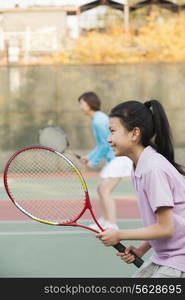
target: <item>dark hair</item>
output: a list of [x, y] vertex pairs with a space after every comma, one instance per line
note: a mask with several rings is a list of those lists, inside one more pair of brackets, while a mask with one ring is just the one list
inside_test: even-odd
[[100, 110], [101, 104], [101, 102], [98, 96], [93, 92], [86, 92], [82, 94], [78, 99], [79, 103], [82, 98], [89, 106], [92, 110], [96, 111]]
[[176, 163], [174, 159], [174, 150], [172, 140], [172, 136], [170, 126], [165, 112], [163, 107], [158, 100], [151, 100], [144, 103], [144, 104], [138, 101], [130, 101], [124, 102], [114, 107], [111, 111], [109, 117], [118, 117], [122, 123], [127, 129], [129, 131], [133, 130], [135, 127], [139, 127], [141, 131], [141, 142], [143, 146], [152, 146], [158, 152], [168, 159], [177, 170], [183, 175], [185, 175], [184, 167]]

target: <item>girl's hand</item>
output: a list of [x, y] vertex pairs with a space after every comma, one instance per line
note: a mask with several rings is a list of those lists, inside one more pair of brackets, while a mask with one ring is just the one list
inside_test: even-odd
[[133, 246], [128, 246], [130, 247], [127, 247], [124, 253], [122, 253], [118, 252], [117, 255], [118, 256], [125, 262], [129, 264], [129, 263], [133, 263], [135, 259], [134, 255], [129, 252], [132, 251], [137, 254], [137, 255], [141, 257], [142, 255], [142, 254], [139, 248], [137, 248]]
[[89, 159], [87, 157], [83, 157], [80, 159], [83, 164], [87, 167], [89, 168], [93, 168], [91, 164]]
[[86, 157], [81, 157], [80, 161], [85, 165], [88, 165], [89, 161], [90, 160]]
[[107, 229], [109, 230], [106, 230], [100, 233], [96, 234], [96, 237], [100, 239], [104, 244], [106, 246], [112, 246], [116, 244], [120, 241], [119, 238], [119, 230]]

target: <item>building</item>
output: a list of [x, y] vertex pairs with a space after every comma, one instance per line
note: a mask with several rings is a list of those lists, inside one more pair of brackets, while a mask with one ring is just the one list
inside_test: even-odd
[[108, 6], [115, 6], [122, 11], [123, 11], [125, 0], [114, 1], [108, 0], [100, 0], [92, 2], [91, 0], [29, 0], [8, 0], [0, 4], [0, 60], [1, 64], [12, 63], [27, 63], [31, 60], [37, 62], [41, 56], [52, 54], [59, 52], [65, 48], [67, 38], [75, 39], [79, 37], [82, 30], [101, 29], [106, 27], [105, 20]]
[[66, 9], [59, 7], [32, 7], [26, 8], [5, 9], [0, 11], [0, 52], [1, 62], [15, 63], [19, 61], [26, 63], [28, 62], [31, 56], [47, 55], [48, 54], [59, 52], [64, 46], [67, 28]]

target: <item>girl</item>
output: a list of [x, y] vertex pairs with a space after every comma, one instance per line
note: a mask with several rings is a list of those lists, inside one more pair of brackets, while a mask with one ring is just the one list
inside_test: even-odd
[[144, 104], [137, 101], [130, 101], [122, 103], [113, 108], [110, 115], [110, 136], [108, 140], [112, 147], [116, 156], [124, 155], [129, 157], [133, 161], [132, 180], [139, 202], [140, 213], [144, 224], [143, 228], [114, 231], [115, 230], [107, 230], [96, 235], [107, 246], [111, 246], [123, 240], [144, 240], [140, 247], [136, 248], [132, 246], [127, 247], [125, 253], [116, 254], [123, 260], [128, 263], [134, 262], [134, 256], [129, 253], [132, 250], [142, 257], [151, 247], [154, 251], [150, 261], [144, 263], [134, 277], [185, 277], [185, 182], [183, 176], [185, 173], [184, 168], [175, 162], [170, 129], [167, 117], [161, 104], [156, 100], [152, 100], [144, 103]]

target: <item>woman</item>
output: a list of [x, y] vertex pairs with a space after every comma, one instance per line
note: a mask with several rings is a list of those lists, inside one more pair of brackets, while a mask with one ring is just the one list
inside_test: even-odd
[[[89, 167], [94, 167], [99, 164], [103, 160], [108, 161], [101, 171], [100, 175], [101, 181], [97, 189], [98, 194], [99, 198], [102, 217], [98, 220], [100, 224], [103, 228], [109, 228], [118, 229], [116, 218], [116, 206], [113, 198], [111, 194], [114, 189], [120, 181], [122, 177], [126, 176], [130, 176], [131, 172], [132, 164], [131, 160], [126, 157], [119, 157], [115, 158], [114, 154], [107, 140], [109, 133], [109, 118], [105, 113], [101, 111], [101, 102], [98, 96], [93, 92], [87, 92], [82, 94], [78, 99], [80, 105], [80, 109], [88, 116], [92, 119], [92, 130], [95, 138], [96, 144], [95, 148], [81, 160]], [[95, 229], [100, 230], [96, 224], [92, 224], [91, 227]]]

